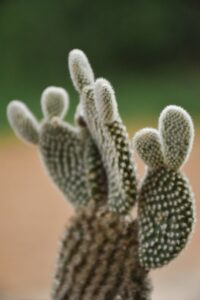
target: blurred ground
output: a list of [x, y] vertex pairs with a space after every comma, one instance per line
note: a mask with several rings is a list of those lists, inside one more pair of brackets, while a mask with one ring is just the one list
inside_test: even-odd
[[[68, 221], [73, 212], [72, 208], [64, 201], [62, 196], [53, 185], [46, 175], [41, 165], [34, 147], [27, 146], [17, 141], [13, 138], [0, 143], [0, 187], [1, 191], [0, 208], [0, 239], [1, 243], [0, 250], [0, 300], [48, 300], [52, 275], [59, 237], [62, 233], [63, 227]], [[183, 300], [200, 300], [200, 237], [200, 225], [197, 223], [196, 231], [192, 238], [191, 242], [187, 249], [181, 256], [168, 266], [152, 274], [154, 286], [154, 291], [153, 300], [166, 300], [170, 299]], [[193, 152], [189, 162], [186, 167], [185, 171], [190, 178], [197, 200], [197, 215], [200, 215], [200, 207], [198, 201], [200, 194], [199, 167], [199, 160], [200, 142], [198, 138], [200, 135], [198, 132]], [[139, 161], [139, 171], [143, 173], [143, 169]]]

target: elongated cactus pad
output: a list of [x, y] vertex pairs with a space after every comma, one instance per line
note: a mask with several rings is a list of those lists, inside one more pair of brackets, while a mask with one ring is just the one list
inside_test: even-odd
[[38, 144], [39, 138], [39, 125], [37, 121], [30, 111], [27, 108], [24, 104], [19, 101], [13, 101], [9, 104], [8, 109], [8, 119], [10, 123], [10, 124], [18, 137], [23, 139], [28, 142], [35, 144]]
[[193, 138], [193, 125], [190, 117], [182, 108], [174, 106], [169, 106], [162, 112], [159, 122], [159, 130], [147, 129], [139, 131], [134, 138], [134, 146], [136, 150], [148, 167], [145, 177], [142, 183], [138, 199], [139, 203], [138, 217], [139, 221], [139, 250], [140, 262], [145, 268], [150, 269], [160, 267], [166, 264], [179, 254], [186, 244], [192, 231], [195, 219], [193, 194], [187, 179], [178, 169], [188, 156], [191, 149]]
[[130, 209], [135, 204], [136, 200], [137, 187], [135, 171], [135, 166], [133, 160], [133, 154], [130, 147], [126, 129], [119, 115], [116, 101], [113, 89], [108, 81], [104, 79], [98, 79], [93, 86], [87, 86], [83, 91], [83, 108], [85, 120], [93, 138], [96, 143], [101, 154], [107, 176], [108, 184], [108, 204], [111, 210], [123, 214], [127, 214]]
[[150, 298], [151, 287], [147, 276], [148, 272], [139, 264], [138, 251], [138, 243], [137, 234], [138, 228], [137, 221], [125, 221], [125, 219], [112, 212], [108, 211], [107, 207], [98, 207], [91, 202], [87, 208], [81, 208], [66, 230], [63, 238], [59, 255], [57, 267], [52, 294], [52, 300], [94, 300], [146, 300]]

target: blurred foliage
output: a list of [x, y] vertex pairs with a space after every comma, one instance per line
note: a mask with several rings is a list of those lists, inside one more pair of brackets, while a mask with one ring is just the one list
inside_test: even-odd
[[170, 0], [166, 1], [160, 0], [135, 0], [113, 1], [103, 0], [99, 1], [85, 0], [0, 0], [0, 50], [1, 56], [0, 79], [0, 122], [5, 123], [5, 107], [9, 100], [16, 97], [25, 100], [39, 115], [38, 99], [42, 89], [49, 85], [58, 85], [65, 86], [71, 91], [69, 78], [65, 83], [67, 59], [67, 53], [74, 48], [79, 48], [85, 51], [89, 57], [98, 77], [101, 74], [112, 81], [118, 93], [122, 112], [130, 116], [142, 112], [146, 114], [159, 110], [163, 105], [173, 102], [184, 106], [195, 113], [200, 112], [200, 90], [199, 86], [200, 80], [200, 55], [200, 1]]

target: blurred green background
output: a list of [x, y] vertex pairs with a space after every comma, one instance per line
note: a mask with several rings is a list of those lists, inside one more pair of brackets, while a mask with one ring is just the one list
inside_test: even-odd
[[[0, 184], [0, 300], [49, 300], [58, 241], [65, 225], [73, 213], [72, 209], [59, 193], [46, 175], [37, 156], [35, 147], [28, 147], [15, 138], [6, 120], [6, 105], [13, 99], [23, 100], [40, 119], [42, 117], [39, 102], [42, 91], [50, 84], [67, 88], [71, 98], [71, 105], [68, 119], [72, 121], [75, 108], [78, 102], [77, 95], [72, 86], [67, 65], [67, 57], [70, 50], [80, 48], [87, 54], [97, 77], [104, 77], [111, 81], [116, 92], [120, 112], [128, 127], [130, 133], [144, 126], [155, 126], [161, 110], [168, 104], [182, 105], [197, 121], [195, 125], [200, 124], [200, 1], [194, 0], [133, 0], [115, 1], [103, 0], [99, 1], [91, 0], [0, 0]], [[200, 272], [200, 225], [198, 221], [195, 234], [187, 250], [174, 262], [167, 267], [153, 273], [154, 290], [152, 299], [200, 300], [200, 288], [199, 284]], [[189, 162], [184, 170], [190, 179], [196, 198], [200, 198], [199, 171], [200, 128], [196, 126], [196, 137], [194, 147]], [[144, 166], [137, 158], [138, 174], [143, 174]], [[199, 201], [197, 201], [197, 215], [200, 215]]]
[[45, 1], [29, 0], [0, 0], [0, 51], [1, 55], [0, 76], [0, 126], [1, 130], [8, 127], [5, 111], [7, 103], [13, 99], [20, 99], [26, 102], [33, 111], [40, 117], [39, 97], [43, 89], [49, 85], [63, 86], [69, 91], [71, 98], [70, 120], [72, 120], [74, 108], [77, 103], [76, 96], [71, 83], [67, 67], [67, 55], [72, 48], [79, 48], [85, 51], [89, 58], [97, 76], [105, 77], [111, 81], [117, 94], [121, 114], [133, 123], [134, 119], [149, 118], [160, 111], [167, 104], [177, 104], [183, 106], [194, 116], [200, 113], [200, 1], [194, 0], [187, 1], [181, 0], [156, 1], [140, 0], [109, 1], [73, 0], [58, 1], [52, 0]]

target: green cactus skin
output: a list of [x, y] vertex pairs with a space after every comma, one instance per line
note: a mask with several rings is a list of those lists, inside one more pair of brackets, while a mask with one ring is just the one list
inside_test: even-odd
[[70, 224], [66, 229], [60, 249], [52, 293], [52, 300], [124, 300], [145, 300], [150, 299], [151, 287], [147, 272], [140, 265], [138, 255], [138, 239], [137, 237], [138, 225], [136, 220], [126, 220], [114, 212], [110, 212], [106, 206], [100, 207], [93, 203], [90, 203], [87, 208], [81, 208]]
[[84, 155], [84, 159], [86, 171], [86, 175], [88, 187], [94, 200], [101, 203], [104, 196], [106, 201], [107, 197], [108, 190], [107, 185], [107, 179], [105, 171], [103, 167], [102, 166], [102, 159], [98, 150], [94, 142], [91, 138], [88, 138], [87, 142], [86, 143]]
[[140, 263], [147, 269], [151, 269], [163, 266], [168, 263], [180, 253], [187, 243], [194, 226], [195, 216], [194, 199], [193, 194], [187, 179], [178, 169], [186, 160], [190, 151], [193, 140], [193, 125], [190, 117], [182, 108], [174, 106], [169, 106], [162, 112], [159, 122], [159, 130], [149, 129], [145, 129], [140, 131], [135, 135], [134, 144], [136, 150], [140, 156], [148, 166], [146, 174], [141, 186], [138, 199], [139, 205], [138, 213], [139, 231], [139, 251]]

